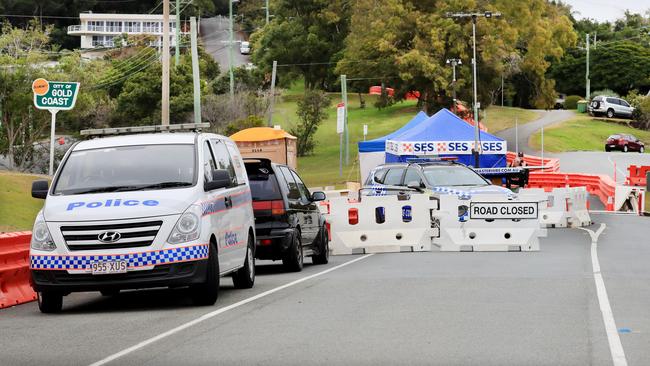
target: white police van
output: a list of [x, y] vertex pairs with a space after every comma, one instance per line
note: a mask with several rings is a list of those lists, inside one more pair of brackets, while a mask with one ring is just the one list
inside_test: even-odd
[[[193, 301], [199, 305], [214, 305], [218, 295], [220, 276], [232, 275], [235, 288], [251, 288], [255, 279], [254, 254], [254, 221], [249, 183], [242, 158], [234, 142], [224, 136], [198, 132], [207, 123], [82, 131], [82, 134], [103, 136], [77, 143], [71, 147], [60, 164], [50, 188], [47, 181], [34, 181], [32, 188], [32, 197], [46, 199], [43, 209], [38, 214], [33, 228], [30, 257], [33, 285], [38, 294], [38, 302], [41, 312], [59, 312], [62, 308], [62, 297], [72, 292], [99, 291], [105, 295], [115, 294], [124, 289], [189, 286]], [[185, 130], [190, 129], [195, 132], [134, 134], [139, 132]], [[108, 134], [132, 133], [124, 136], [102, 137]]]

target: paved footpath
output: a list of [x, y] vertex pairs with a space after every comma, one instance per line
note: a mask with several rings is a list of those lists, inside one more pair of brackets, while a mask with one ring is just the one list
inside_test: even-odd
[[629, 365], [650, 365], [650, 316], [650, 273], [649, 218], [596, 214], [593, 232], [604, 222], [607, 226], [598, 239], [597, 253], [616, 329], [613, 335], [607, 333], [595, 283], [589, 232], [575, 229], [554, 229], [543, 242], [540, 253], [405, 253], [334, 257], [329, 266], [308, 265], [302, 273], [284, 273], [279, 265], [267, 262], [260, 266], [256, 286], [249, 290], [234, 290], [229, 279], [224, 279], [222, 295], [214, 307], [192, 307], [183, 290], [156, 290], [127, 292], [108, 299], [93, 293], [71, 295], [65, 299], [63, 315], [41, 315], [33, 303], [0, 311], [0, 344], [3, 350], [2, 365], [88, 365], [98, 361], [119, 365], [201, 365], [205, 364], [244, 365], [260, 364], [281, 365], [373, 365], [384, 364], [427, 365], [613, 365], [610, 340], [617, 337]]

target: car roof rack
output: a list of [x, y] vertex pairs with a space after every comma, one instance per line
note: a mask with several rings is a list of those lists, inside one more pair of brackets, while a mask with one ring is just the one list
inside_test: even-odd
[[142, 126], [124, 127], [80, 130], [80, 136], [91, 137], [107, 136], [118, 135], [124, 135], [144, 133], [169, 132], [201, 132], [202, 129], [206, 129], [210, 127], [210, 123], [188, 123], [164, 125]]

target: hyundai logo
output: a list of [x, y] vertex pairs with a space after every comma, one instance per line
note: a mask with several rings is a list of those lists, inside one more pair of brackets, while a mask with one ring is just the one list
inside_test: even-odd
[[107, 231], [102, 233], [98, 235], [98, 240], [105, 243], [112, 243], [117, 241], [121, 238], [121, 234], [118, 232]]

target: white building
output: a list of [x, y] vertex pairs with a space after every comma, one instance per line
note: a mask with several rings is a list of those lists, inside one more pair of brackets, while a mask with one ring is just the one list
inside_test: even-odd
[[[163, 15], [157, 14], [112, 14], [90, 13], [80, 13], [81, 24], [68, 26], [68, 34], [74, 36], [81, 36], [81, 49], [90, 49], [98, 47], [114, 47], [113, 38], [122, 34], [135, 35], [149, 35], [156, 36], [157, 40], [151, 44], [154, 46], [162, 47]], [[176, 29], [175, 15], [170, 15], [170, 32], [171, 46], [175, 46], [175, 35]], [[189, 25], [181, 22], [181, 34], [189, 34]]]

